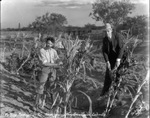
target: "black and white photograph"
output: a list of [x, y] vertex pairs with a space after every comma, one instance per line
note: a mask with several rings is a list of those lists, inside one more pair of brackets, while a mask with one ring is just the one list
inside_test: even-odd
[[149, 118], [149, 77], [150, 79], [149, 72], [150, 68], [149, 63], [149, 47], [150, 43], [149, 38], [149, 0], [0, 0], [0, 118]]

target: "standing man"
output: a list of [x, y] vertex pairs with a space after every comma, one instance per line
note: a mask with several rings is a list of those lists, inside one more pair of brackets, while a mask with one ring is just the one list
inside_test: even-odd
[[106, 23], [105, 28], [105, 32], [106, 34], [104, 38], [103, 39], [102, 54], [103, 52], [104, 59], [106, 63], [106, 69], [105, 78], [104, 85], [103, 89], [101, 93], [101, 96], [105, 95], [105, 93], [107, 93], [111, 85], [112, 79], [111, 80], [111, 75], [109, 74], [110, 72], [111, 71], [118, 68], [120, 64], [121, 59], [123, 55], [124, 50], [123, 47], [123, 40], [120, 34], [119, 34], [113, 30], [111, 25], [108, 23]]
[[48, 37], [46, 40], [46, 45], [45, 47], [40, 49], [39, 58], [42, 64], [41, 63], [42, 67], [42, 70], [38, 77], [39, 81], [39, 85], [37, 87], [37, 91], [36, 89], [37, 94], [36, 99], [36, 108], [39, 104], [40, 106], [40, 104], [42, 100], [41, 99], [42, 94], [43, 96], [44, 88], [45, 84], [48, 79], [48, 78], [50, 74], [50, 82], [53, 82], [56, 78], [56, 69], [54, 68], [58, 68], [59, 65], [63, 63], [61, 63], [57, 64], [58, 59], [59, 59], [58, 55], [56, 51], [53, 47], [55, 42], [55, 39], [52, 37]]

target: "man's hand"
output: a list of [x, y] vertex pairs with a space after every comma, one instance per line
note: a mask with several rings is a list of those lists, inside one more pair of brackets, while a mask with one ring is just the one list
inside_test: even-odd
[[53, 66], [53, 68], [58, 69], [62, 68], [63, 63], [61, 62], [58, 63]]
[[58, 68], [59, 68], [59, 64], [53, 64], [53, 65], [49, 67]]
[[62, 64], [63, 66], [63, 62], [62, 62], [57, 63], [61, 66]]
[[117, 69], [120, 65], [120, 59], [117, 59], [116, 62], [115, 66]]
[[111, 66], [109, 61], [105, 63], [107, 64], [106, 65], [107, 69], [111, 70]]

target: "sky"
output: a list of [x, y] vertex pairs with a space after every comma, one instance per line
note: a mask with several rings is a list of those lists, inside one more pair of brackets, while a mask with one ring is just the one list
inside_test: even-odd
[[[45, 14], [46, 12], [55, 13], [59, 13], [63, 15], [67, 18], [68, 24], [68, 25], [79, 26], [83, 26], [88, 23], [98, 25], [104, 25], [100, 22], [101, 21], [97, 22], [90, 17], [89, 16], [90, 12], [92, 12], [92, 4], [96, 1], [94, 0], [1, 0], [1, 10], [1, 28], [17, 28], [19, 23], [21, 24], [21, 27], [23, 27], [27, 26], [34, 21], [37, 16], [41, 16]], [[139, 15], [148, 15], [149, 9], [148, 11], [149, 5], [149, 0], [131, 0], [132, 2], [136, 4], [136, 8], [133, 12], [132, 16]]]

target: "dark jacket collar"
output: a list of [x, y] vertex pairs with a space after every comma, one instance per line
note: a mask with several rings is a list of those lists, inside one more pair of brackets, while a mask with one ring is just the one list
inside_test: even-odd
[[111, 42], [112, 43], [112, 47], [115, 52], [115, 50], [117, 41], [116, 40], [116, 32], [114, 31], [113, 30], [111, 40], [106, 34], [105, 38], [106, 38], [108, 43]]
[[112, 31], [112, 37], [111, 38], [107, 36], [107, 35], [106, 33], [105, 38], [107, 38], [109, 42], [110, 41], [113, 43], [115, 39], [116, 32], [114, 31]]

